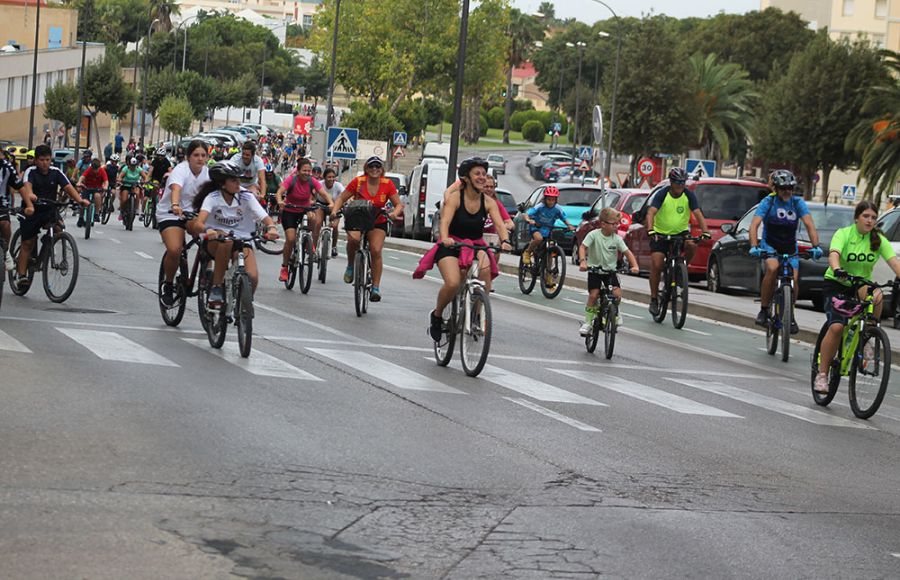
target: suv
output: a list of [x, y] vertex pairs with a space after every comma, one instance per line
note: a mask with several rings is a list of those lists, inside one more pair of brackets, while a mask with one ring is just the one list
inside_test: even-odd
[[[745, 179], [715, 178], [688, 179], [686, 187], [695, 193], [713, 239], [698, 242], [698, 250], [693, 259], [688, 265], [689, 274], [698, 279], [705, 278], [708, 259], [711, 247], [723, 234], [720, 227], [724, 224], [736, 222], [752, 207], [770, 193], [768, 187], [760, 182]], [[646, 218], [648, 209], [657, 195], [670, 183], [665, 180], [655, 187], [642, 206], [633, 216], [633, 222], [625, 236], [626, 243], [636, 257], [641, 271], [650, 271], [650, 250], [646, 227]], [[691, 216], [690, 225], [691, 235], [698, 236], [700, 231], [695, 219]]]

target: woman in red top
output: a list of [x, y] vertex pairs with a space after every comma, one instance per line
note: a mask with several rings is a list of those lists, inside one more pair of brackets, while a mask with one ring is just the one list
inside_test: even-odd
[[317, 241], [324, 216], [323, 210], [306, 210], [295, 207], [285, 207], [286, 205], [304, 207], [309, 207], [316, 203], [316, 195], [331, 208], [334, 202], [320, 182], [312, 177], [312, 162], [308, 159], [302, 158], [298, 160], [296, 172], [283, 181], [276, 193], [276, 199], [281, 212], [281, 221], [285, 234], [285, 244], [283, 254], [283, 262], [278, 281], [285, 282], [288, 278], [288, 269], [287, 265], [296, 240], [297, 228], [302, 222], [303, 214], [307, 213], [307, 221], [312, 231], [313, 247]]
[[[380, 157], [375, 156], [368, 158], [364, 166], [364, 174], [353, 179], [347, 186], [334, 205], [331, 219], [337, 219], [337, 214], [344, 203], [352, 199], [369, 200], [376, 208], [383, 209], [389, 200], [394, 208], [387, 217], [381, 215], [376, 219], [374, 228], [366, 233], [372, 258], [372, 268], [373, 284], [370, 294], [370, 301], [375, 302], [381, 301], [380, 284], [383, 267], [382, 252], [387, 230], [387, 220], [399, 217], [403, 211], [403, 204], [392, 181], [384, 176], [384, 164]], [[347, 247], [348, 265], [344, 274], [345, 283], [352, 283], [354, 258], [361, 239], [361, 232], [347, 231], [348, 240]]]

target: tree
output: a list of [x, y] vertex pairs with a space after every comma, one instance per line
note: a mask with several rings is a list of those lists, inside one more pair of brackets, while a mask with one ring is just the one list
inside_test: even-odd
[[421, 99], [414, 100], [408, 99], [399, 104], [395, 109], [394, 115], [411, 138], [419, 135], [425, 130], [427, 113]]
[[506, 94], [504, 111], [503, 130], [503, 144], [509, 144], [509, 118], [512, 113], [513, 96], [512, 91], [512, 73], [514, 68], [520, 66], [527, 60], [535, 41], [543, 39], [544, 35], [544, 28], [540, 20], [531, 15], [526, 14], [513, 7], [510, 11], [507, 32], [510, 38], [509, 52], [507, 70]]
[[403, 126], [398, 119], [391, 114], [385, 107], [372, 107], [367, 102], [358, 101], [351, 104], [351, 112], [343, 117], [342, 122], [344, 126], [355, 127], [359, 129], [359, 138], [383, 141], [387, 140], [391, 137], [393, 132], [403, 130]]
[[65, 134], [68, 139], [69, 129], [77, 124], [79, 120], [79, 116], [77, 107], [78, 97], [78, 88], [74, 84], [59, 82], [46, 90], [44, 97], [45, 101], [44, 106], [44, 117], [48, 119], [53, 119], [61, 122], [65, 129]]
[[160, 126], [165, 130], [175, 135], [182, 136], [190, 132], [191, 123], [193, 119], [193, 111], [191, 103], [184, 97], [170, 96], [166, 97], [159, 106], [159, 118]]
[[538, 7], [537, 12], [543, 14], [543, 18], [549, 23], [554, 23], [556, 20], [555, 11], [555, 7], [553, 3], [548, 1], [542, 1]]
[[844, 147], [847, 135], [859, 121], [865, 97], [871, 87], [885, 82], [886, 73], [875, 51], [865, 43], [833, 42], [823, 30], [803, 51], [794, 55], [786, 72], [771, 84], [764, 94], [753, 147], [757, 156], [769, 161], [791, 164], [796, 167], [809, 187], [816, 170], [822, 169], [822, 186], [827, 198], [830, 173], [834, 168], [845, 169], [859, 162], [859, 156], [853, 148]]
[[509, 10], [506, 0], [484, 0], [469, 15], [464, 83], [464, 109], [461, 136], [467, 143], [477, 143], [481, 134], [481, 109], [484, 95], [499, 89], [502, 83], [504, 68], [508, 53], [510, 41], [509, 36], [495, 33], [509, 26]]
[[151, 23], [155, 18], [160, 21], [155, 25], [154, 30], [166, 32], [170, 32], [173, 28], [171, 18], [172, 15], [176, 15], [180, 13], [180, 9], [176, 0], [149, 0]]
[[732, 140], [744, 140], [748, 135], [754, 120], [753, 106], [760, 95], [753, 89], [753, 83], [749, 80], [748, 75], [739, 65], [732, 63], [717, 63], [717, 57], [714, 53], [706, 56], [696, 53], [690, 59], [697, 85], [697, 99], [700, 106], [701, 117], [698, 139], [704, 158], [711, 159], [730, 158]]
[[[128, 113], [136, 97], [134, 90], [125, 84], [119, 63], [112, 55], [107, 55], [86, 65], [84, 72], [84, 103], [95, 119], [98, 113], [106, 113], [119, 116], [123, 116]], [[97, 144], [100, 142], [98, 124], [93, 122]]]
[[308, 67], [299, 69], [299, 76], [298, 85], [304, 89], [304, 94], [306, 98], [312, 97], [317, 105], [319, 98], [323, 99], [327, 97], [328, 87], [328, 72], [319, 58], [315, 56]]

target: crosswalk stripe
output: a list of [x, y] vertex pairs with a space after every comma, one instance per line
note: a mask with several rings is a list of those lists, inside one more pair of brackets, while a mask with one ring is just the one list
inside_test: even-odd
[[601, 432], [601, 430], [570, 417], [566, 416], [541, 406], [528, 400], [509, 397], [504, 397], [504, 399], [537, 412], [541, 414], [567, 424], [583, 431], [594, 432]]
[[248, 358], [241, 357], [237, 343], [233, 342], [225, 342], [221, 349], [214, 349], [210, 347], [208, 341], [202, 339], [182, 338], [183, 341], [203, 349], [252, 374], [259, 376], [315, 381], [323, 381], [320, 378], [264, 352], [255, 349]]
[[709, 392], [778, 413], [820, 425], [869, 429], [870, 427], [859, 421], [853, 421], [800, 405], [794, 404], [761, 394], [716, 382], [703, 382], [673, 378], [668, 380], [690, 387]]
[[24, 353], [30, 353], [33, 352], [22, 343], [8, 334], [0, 330], [0, 350], [10, 351]]
[[594, 400], [565, 390], [532, 378], [490, 365], [486, 365], [478, 377], [480, 378], [534, 399], [547, 402], [570, 403], [597, 406], [609, 406], [603, 403]]
[[400, 366], [383, 360], [368, 353], [355, 351], [313, 348], [309, 348], [310, 351], [338, 362], [346, 366], [371, 376], [393, 387], [408, 390], [426, 391], [456, 394], [465, 394], [464, 392], [428, 377], [412, 371]]
[[634, 398], [681, 413], [687, 414], [734, 418], [743, 418], [738, 415], [713, 407], [652, 387], [616, 377], [599, 375], [591, 372], [563, 369], [548, 369], [556, 372]]
[[178, 367], [179, 365], [147, 348], [117, 333], [105, 331], [56, 327], [57, 330], [91, 351], [97, 356], [103, 360], [174, 367]]

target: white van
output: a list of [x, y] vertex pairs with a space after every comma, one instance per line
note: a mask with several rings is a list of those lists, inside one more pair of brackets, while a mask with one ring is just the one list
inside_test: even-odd
[[426, 142], [423, 148], [421, 160], [430, 159], [428, 158], [441, 159], [445, 163], [449, 163], [450, 153], [450, 143], [436, 142]]
[[431, 235], [432, 220], [437, 208], [436, 204], [443, 199], [443, 193], [447, 186], [448, 164], [433, 161], [419, 165], [414, 168], [410, 178], [409, 187], [408, 201], [404, 216], [403, 236], [426, 239]]

